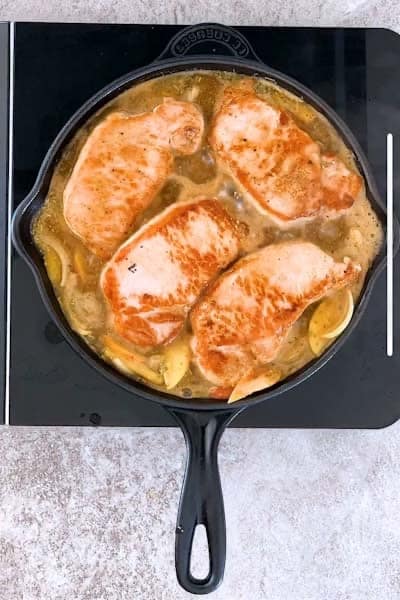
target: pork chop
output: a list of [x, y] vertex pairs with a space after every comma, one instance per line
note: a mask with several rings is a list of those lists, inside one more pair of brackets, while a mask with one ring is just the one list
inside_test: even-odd
[[319, 146], [307, 133], [297, 126], [294, 120], [285, 112], [271, 105], [256, 95], [252, 83], [226, 88], [214, 120], [210, 135], [210, 143], [216, 154], [220, 165], [234, 178], [246, 196], [260, 212], [264, 213], [281, 226], [295, 224], [300, 219], [308, 219], [320, 216], [334, 217], [351, 207], [362, 188], [362, 180], [358, 174], [348, 169], [341, 159], [331, 154], [324, 154]]
[[167, 98], [151, 112], [134, 115], [121, 112], [111, 113], [93, 130], [83, 147], [64, 192], [64, 217], [70, 228], [95, 255], [107, 260], [130, 232], [137, 218], [149, 205], [172, 171], [174, 153], [190, 154], [199, 149], [204, 129], [203, 115], [192, 103]]
[[183, 326], [187, 313], [207, 284], [224, 268], [236, 258], [240, 243], [240, 229], [237, 222], [233, 220], [217, 200], [204, 198], [194, 201], [174, 204], [152, 219], [122, 245], [104, 268], [101, 278], [101, 286], [112, 312], [115, 330], [122, 336], [141, 347], [152, 347], [169, 342], [177, 336]]
[[362, 268], [348, 259], [336, 263], [333, 258], [311, 243], [303, 241], [290, 241], [271, 245], [253, 253], [238, 261], [226, 272], [219, 277], [195, 306], [190, 316], [193, 332], [192, 347], [196, 364], [207, 379], [220, 386], [232, 386], [251, 369], [274, 360], [290, 328], [310, 304], [320, 299], [330, 291], [344, 287], [355, 281]]

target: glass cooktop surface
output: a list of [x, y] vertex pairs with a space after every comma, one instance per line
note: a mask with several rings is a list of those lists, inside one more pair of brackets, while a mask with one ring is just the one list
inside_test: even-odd
[[[0, 73], [7, 84], [1, 88], [0, 107], [1, 135], [0, 162], [2, 168], [0, 187], [3, 215], [7, 214], [8, 167], [12, 174], [11, 200], [13, 210], [31, 189], [46, 151], [63, 124], [90, 96], [118, 77], [155, 59], [180, 27], [176, 26], [7, 23], [0, 25]], [[171, 426], [175, 424], [162, 408], [116, 387], [83, 362], [67, 344], [50, 319], [42, 303], [31, 272], [15, 250], [11, 251], [10, 271], [7, 272], [7, 219], [0, 219], [1, 261], [0, 295], [4, 317], [0, 322], [0, 334], [2, 338], [0, 383], [4, 391], [5, 421], [18, 425], [68, 425]], [[357, 137], [371, 163], [382, 197], [386, 198], [386, 133], [393, 132], [395, 157], [400, 152], [400, 40], [392, 31], [379, 29], [345, 29], [240, 27], [260, 58], [268, 65], [293, 77], [313, 90], [338, 112]], [[369, 305], [356, 331], [330, 362], [312, 377], [289, 392], [247, 410], [233, 422], [235, 427], [303, 427], [366, 428], [387, 426], [400, 416], [400, 343], [398, 309], [399, 295], [399, 258], [395, 262], [394, 354], [390, 359], [386, 353], [386, 278], [383, 272], [373, 291]], [[10, 284], [10, 353], [6, 361], [7, 276]], [[400, 213], [400, 169], [394, 169], [394, 213]], [[7, 147], [10, 122], [14, 124], [12, 148]], [[214, 50], [217, 55], [220, 49], [216, 43]], [[13, 159], [7, 168], [7, 156]]]

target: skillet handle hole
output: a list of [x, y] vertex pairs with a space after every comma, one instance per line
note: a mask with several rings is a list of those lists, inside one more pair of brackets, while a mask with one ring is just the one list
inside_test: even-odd
[[202, 580], [208, 577], [210, 570], [210, 561], [208, 537], [206, 527], [202, 524], [198, 524], [195, 529], [192, 544], [190, 564], [190, 573], [193, 578]]

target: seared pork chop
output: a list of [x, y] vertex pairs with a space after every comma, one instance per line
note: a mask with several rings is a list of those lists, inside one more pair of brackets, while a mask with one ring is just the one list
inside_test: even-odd
[[152, 347], [169, 342], [179, 334], [189, 310], [205, 287], [217, 274], [237, 257], [240, 241], [239, 227], [217, 200], [205, 198], [190, 202], [177, 203], [165, 210], [145, 225], [122, 245], [104, 268], [101, 278], [101, 286], [112, 312], [116, 331], [122, 336], [139, 346]]
[[311, 243], [303, 241], [291, 241], [274, 244], [248, 255], [234, 264], [230, 269], [219, 277], [191, 311], [191, 321], [193, 332], [192, 347], [196, 364], [207, 379], [220, 386], [232, 386], [251, 369], [274, 360], [290, 328], [310, 304], [320, 299], [330, 291], [344, 287], [355, 281], [362, 268], [348, 259], [336, 263], [333, 258]]
[[202, 114], [192, 103], [167, 98], [151, 112], [134, 115], [120, 112], [111, 113], [93, 130], [82, 149], [64, 192], [64, 217], [70, 228], [94, 254], [104, 259], [108, 259], [131, 231], [138, 216], [151, 202], [171, 172], [173, 165], [173, 153], [188, 154], [194, 153], [200, 147], [204, 126]]
[[305, 132], [299, 128], [288, 114], [271, 105], [256, 95], [252, 85], [245, 84], [237, 87], [230, 87], [225, 90], [214, 120], [210, 136], [210, 143], [216, 154], [220, 165], [234, 178], [246, 196], [258, 209], [280, 225], [290, 225], [302, 219], [324, 216], [333, 217], [352, 206], [362, 187], [361, 177], [346, 167], [338, 157], [322, 153], [320, 146]]

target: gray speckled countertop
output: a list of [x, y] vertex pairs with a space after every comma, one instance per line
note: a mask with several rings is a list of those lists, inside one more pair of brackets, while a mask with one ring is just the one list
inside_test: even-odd
[[[176, 600], [191, 597], [179, 588], [174, 574], [174, 530], [184, 459], [184, 442], [179, 430], [110, 430], [1, 427], [0, 438], [0, 600]], [[398, 600], [400, 596], [400, 423], [379, 431], [232, 430], [226, 433], [221, 443], [220, 460], [225, 497], [228, 538], [227, 569], [222, 587], [211, 596], [217, 600]], [[0, 20], [25, 20], [192, 23], [215, 20], [235, 24], [387, 26], [400, 32], [400, 7], [392, 0], [326, 0], [237, 1], [212, 4], [205, 0], [155, 3], [141, 0], [73, 0], [63, 3], [55, 0], [0, 0]]]

